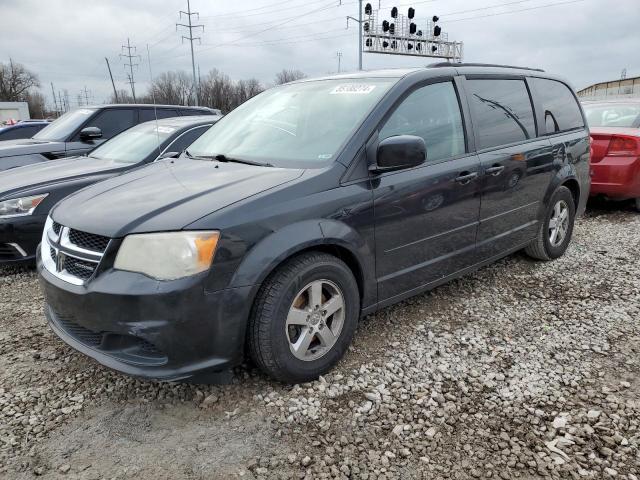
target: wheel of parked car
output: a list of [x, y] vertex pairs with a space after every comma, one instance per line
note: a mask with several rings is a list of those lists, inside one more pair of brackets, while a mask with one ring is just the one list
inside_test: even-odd
[[360, 298], [357, 283], [352, 273], [345, 263], [331, 255], [319, 252], [311, 252], [292, 258], [271, 275], [260, 290], [250, 318], [248, 340], [250, 356], [263, 371], [278, 380], [290, 383], [300, 383], [313, 380], [333, 367], [344, 354], [352, 339], [359, 318]]
[[575, 218], [575, 203], [571, 192], [567, 187], [561, 186], [554, 193], [551, 198], [544, 220], [541, 225], [535, 241], [524, 250], [531, 257], [542, 260], [551, 260], [562, 256], [566, 250], [570, 242], [573, 230]]

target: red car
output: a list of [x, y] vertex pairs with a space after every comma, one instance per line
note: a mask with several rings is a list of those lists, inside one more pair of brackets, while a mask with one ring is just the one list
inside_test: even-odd
[[583, 105], [591, 132], [592, 142], [591, 171], [592, 180], [591, 187], [591, 195], [599, 195], [616, 200], [634, 199], [637, 209], [640, 210], [640, 98], [632, 100], [617, 100], [590, 102]]

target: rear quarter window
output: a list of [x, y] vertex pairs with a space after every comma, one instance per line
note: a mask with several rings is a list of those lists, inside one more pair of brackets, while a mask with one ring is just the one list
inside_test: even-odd
[[536, 99], [541, 106], [545, 130], [547, 135], [563, 132], [584, 127], [584, 122], [579, 105], [573, 93], [568, 86], [558, 81], [548, 79], [536, 78], [530, 78], [529, 81], [533, 88]]

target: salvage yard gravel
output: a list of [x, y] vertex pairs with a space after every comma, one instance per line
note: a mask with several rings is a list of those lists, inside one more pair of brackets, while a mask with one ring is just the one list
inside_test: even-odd
[[5, 268], [0, 274], [0, 478], [93, 479], [225, 479], [229, 478], [486, 479], [639, 479], [640, 470], [640, 214], [619, 205], [592, 209], [577, 224], [572, 245], [565, 256], [553, 262], [534, 262], [520, 253], [454, 282], [363, 319], [351, 349], [337, 368], [317, 381], [292, 387], [273, 382], [250, 365], [237, 369], [230, 385], [204, 385], [141, 381], [112, 372], [66, 346], [48, 328], [42, 311], [43, 301], [34, 270]]

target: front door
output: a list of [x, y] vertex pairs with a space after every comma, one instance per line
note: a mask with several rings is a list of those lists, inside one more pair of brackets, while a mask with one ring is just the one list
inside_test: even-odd
[[388, 117], [378, 135], [380, 140], [396, 135], [417, 135], [425, 140], [427, 147], [427, 160], [421, 167], [373, 176], [376, 249], [376, 267], [379, 301], [384, 302], [418, 290], [474, 263], [474, 254], [480, 204], [478, 187], [479, 173], [479, 161], [476, 155], [466, 153], [466, 143], [459, 100], [453, 81], [446, 81], [422, 86], [410, 92]]

